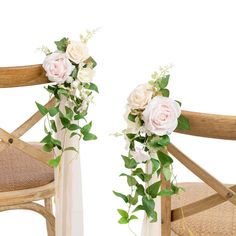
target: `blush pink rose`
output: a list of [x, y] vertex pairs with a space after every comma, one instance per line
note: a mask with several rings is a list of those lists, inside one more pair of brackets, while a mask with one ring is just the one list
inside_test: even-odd
[[180, 105], [175, 101], [169, 98], [160, 96], [155, 96], [151, 101], [146, 108], [143, 113], [143, 118], [145, 125], [146, 129], [155, 134], [159, 136], [161, 136], [172, 133], [176, 128], [178, 124], [178, 117], [180, 116], [181, 112]]
[[150, 158], [149, 154], [142, 149], [143, 148], [137, 147], [136, 147], [134, 152], [132, 153], [133, 155], [133, 157], [136, 161], [138, 163], [144, 162], [150, 159]]
[[61, 53], [57, 52], [51, 54], [46, 57], [43, 63], [43, 67], [45, 70], [46, 71], [46, 75], [50, 81], [56, 82], [57, 84], [61, 84], [65, 82], [68, 79], [74, 68], [74, 67], [71, 63], [67, 57], [65, 53]]

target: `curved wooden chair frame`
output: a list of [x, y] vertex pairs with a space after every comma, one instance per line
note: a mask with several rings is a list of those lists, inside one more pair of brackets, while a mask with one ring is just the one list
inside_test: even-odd
[[[161, 201], [162, 209], [162, 236], [171, 236], [171, 222], [175, 221], [182, 218], [183, 216], [187, 217], [205, 210], [209, 209], [218, 205], [226, 201], [230, 202], [234, 205], [236, 205], [236, 185], [230, 186], [232, 187], [227, 187], [204, 169], [186, 155], [181, 151], [174, 145], [170, 144], [168, 147], [168, 152], [174, 156], [178, 160], [193, 173], [201, 179], [205, 183], [217, 192], [214, 194], [205, 198], [187, 205], [171, 210], [171, 197], [162, 197]], [[236, 140], [236, 116], [228, 116], [209, 114], [185, 111], [182, 111], [183, 115], [189, 119], [190, 125], [190, 130], [184, 131], [177, 130], [176, 132], [191, 135], [203, 137], [222, 139], [231, 140]], [[170, 183], [164, 180], [162, 176], [163, 182], [163, 188], [167, 187]]]
[[[42, 215], [46, 219], [47, 225], [48, 236], [55, 236], [55, 218], [52, 212], [52, 198], [54, 194], [54, 182], [53, 182], [46, 185], [34, 188], [7, 192], [0, 192], [0, 211], [4, 211], [18, 209], [22, 209], [34, 211]], [[42, 117], [39, 111], [38, 111], [11, 133], [8, 132], [1, 128], [0, 129], [0, 153], [11, 145], [24, 152], [31, 157], [45, 164], [51, 157], [51, 155], [36, 148], [28, 143], [21, 140], [20, 137], [35, 125]], [[49, 83], [49, 82], [41, 65], [29, 65], [31, 66], [11, 67], [4, 67], [0, 68], [0, 88], [5, 88], [27, 86]], [[55, 97], [46, 104], [47, 109], [55, 104]], [[44, 200], [44, 206], [34, 202], [38, 200]]]

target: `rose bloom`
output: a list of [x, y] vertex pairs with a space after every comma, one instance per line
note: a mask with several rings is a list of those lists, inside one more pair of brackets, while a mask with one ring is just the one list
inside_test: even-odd
[[143, 121], [144, 119], [145, 126], [150, 132], [155, 134], [159, 136], [161, 136], [172, 133], [176, 128], [178, 124], [178, 117], [180, 116], [181, 112], [180, 105], [175, 101], [169, 98], [160, 96], [156, 96], [158, 97], [153, 98], [146, 108], [143, 113]]
[[151, 86], [147, 84], [142, 84], [138, 86], [133, 90], [128, 98], [128, 103], [132, 110], [133, 109], [144, 109], [146, 106], [151, 100], [153, 95], [153, 92]]
[[65, 53], [61, 53], [57, 52], [51, 54], [46, 57], [43, 63], [43, 67], [46, 72], [46, 75], [50, 81], [57, 82], [55, 83], [61, 84], [65, 82], [73, 71], [74, 67], [68, 59]]
[[83, 83], [90, 83], [92, 80], [95, 74], [95, 70], [94, 72], [91, 68], [87, 67], [88, 68], [80, 68], [80, 69], [77, 76], [78, 80], [82, 82]]
[[81, 42], [73, 41], [71, 41], [68, 45], [66, 51], [66, 53], [69, 59], [75, 63], [78, 64], [83, 61], [84, 61], [89, 58], [89, 55], [87, 45]]
[[133, 157], [136, 161], [138, 163], [144, 162], [150, 159], [150, 157], [148, 153], [144, 151], [141, 147], [136, 147], [134, 152], [132, 153]]

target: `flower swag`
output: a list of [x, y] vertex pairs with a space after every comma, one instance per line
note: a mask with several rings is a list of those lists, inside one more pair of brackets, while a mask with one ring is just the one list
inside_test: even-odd
[[[125, 177], [130, 188], [130, 194], [124, 194], [113, 191], [116, 196], [121, 198], [127, 205], [127, 210], [118, 209], [118, 212], [121, 217], [119, 221], [120, 224], [128, 224], [132, 220], [138, 219], [135, 212], [143, 210], [152, 223], [157, 221], [157, 213], [155, 210], [155, 199], [159, 196], [170, 196], [178, 193], [180, 187], [176, 186], [172, 170], [173, 159], [167, 154], [167, 147], [170, 142], [169, 135], [176, 129], [189, 129], [189, 121], [181, 113], [181, 103], [168, 97], [170, 93], [167, 87], [170, 78], [169, 69], [169, 65], [160, 69], [160, 71], [152, 73], [152, 79], [146, 84], [142, 84], [136, 87], [131, 93], [128, 98], [126, 117], [128, 127], [123, 132], [128, 144], [128, 155], [122, 155], [125, 167], [130, 173], [123, 173], [119, 176]], [[161, 175], [163, 175], [166, 181], [170, 181], [170, 187], [165, 189], [161, 187], [162, 184]], [[150, 183], [153, 177], [157, 177], [157, 181]], [[150, 165], [150, 170], [146, 167]]]
[[[55, 52], [51, 52], [47, 47], [43, 46], [42, 50], [46, 55], [43, 66], [49, 81], [54, 82], [54, 84], [50, 84], [44, 88], [50, 93], [50, 98], [54, 96], [56, 100], [55, 106], [48, 108], [36, 102], [36, 104], [40, 112], [44, 116], [48, 116], [44, 123], [44, 128], [46, 135], [41, 142], [43, 145], [43, 150], [47, 152], [55, 151], [55, 148], [59, 150], [59, 154], [53, 159], [48, 162], [49, 166], [57, 167], [59, 164], [62, 156], [65, 151], [79, 151], [74, 147], [66, 147], [62, 145], [62, 141], [55, 138], [58, 128], [55, 120], [55, 116], [58, 116], [63, 129], [70, 133], [70, 138], [77, 136], [85, 141], [97, 139], [96, 135], [92, 134], [90, 131], [92, 127], [92, 122], [86, 122], [86, 116], [88, 112], [89, 105], [93, 100], [93, 92], [98, 92], [98, 87], [92, 81], [95, 74], [94, 69], [96, 63], [94, 59], [90, 56], [87, 45], [88, 40], [92, 37], [95, 31], [88, 31], [85, 36], [81, 35], [79, 41], [73, 41], [68, 38], [63, 38], [59, 41], [55, 41], [57, 49]], [[81, 120], [85, 121], [82, 127], [77, 122]]]

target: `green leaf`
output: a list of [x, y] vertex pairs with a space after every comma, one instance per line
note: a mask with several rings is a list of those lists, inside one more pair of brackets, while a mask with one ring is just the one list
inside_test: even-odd
[[135, 138], [136, 134], [129, 133], [125, 135], [127, 136], [130, 140], [131, 140]]
[[68, 147], [63, 150], [65, 151], [74, 151], [78, 153], [78, 150], [76, 148], [72, 147]]
[[148, 187], [146, 190], [147, 194], [149, 194], [152, 198], [156, 198], [158, 194], [158, 192], [160, 188], [161, 184], [161, 181], [158, 181]]
[[71, 77], [76, 78], [77, 78], [78, 72], [78, 68], [75, 66], [74, 70], [72, 72]]
[[57, 129], [56, 124], [54, 120], [50, 120], [52, 130], [55, 132], [57, 132]]
[[125, 203], [128, 203], [128, 199], [127, 196], [121, 193], [113, 191], [114, 195], [117, 195], [115, 196], [119, 197], [123, 199]]
[[138, 115], [135, 115], [131, 113], [130, 112], [128, 116], [128, 120], [129, 120], [133, 122], [135, 122], [135, 120], [137, 116]]
[[169, 82], [170, 75], [165, 75], [167, 76], [162, 77], [158, 82], [160, 88], [162, 89], [166, 88]]
[[45, 116], [48, 112], [47, 108], [40, 104], [36, 102], [36, 104], [38, 108], [38, 109], [42, 116]]
[[122, 157], [125, 163], [125, 167], [129, 169], [133, 169], [137, 167], [137, 162], [132, 158], [127, 157], [122, 155]]
[[174, 194], [173, 191], [166, 189], [161, 190], [158, 194], [158, 196], [172, 196]]
[[120, 215], [125, 218], [129, 218], [127, 217], [129, 216], [127, 211], [120, 209], [117, 210]]
[[67, 118], [70, 120], [72, 120], [73, 116], [74, 113], [72, 109], [67, 106], [65, 106], [66, 115], [66, 119]]
[[58, 156], [54, 159], [49, 160], [48, 163], [49, 165], [53, 167], [57, 167], [59, 164], [61, 159], [61, 155]]
[[68, 127], [68, 129], [72, 131], [77, 130], [80, 128], [79, 125], [75, 124], [70, 124]]
[[182, 115], [180, 115], [178, 119], [178, 124], [177, 129], [184, 130], [189, 130], [190, 128], [189, 120], [184, 116]]
[[86, 119], [85, 118], [85, 117], [87, 114], [87, 112], [83, 114], [78, 114], [74, 116], [74, 120]]
[[139, 184], [137, 184], [136, 187], [136, 193], [141, 196], [145, 196], [145, 190], [143, 185]]
[[128, 224], [129, 223], [129, 219], [127, 218], [122, 217], [118, 222], [121, 224]]
[[44, 137], [40, 142], [41, 143], [51, 143], [51, 138], [52, 140], [51, 133], [50, 133]]
[[57, 147], [61, 147], [61, 141], [57, 139], [51, 138], [52, 145], [53, 144], [57, 146]]
[[160, 90], [163, 96], [165, 97], [169, 97], [170, 93], [168, 89], [162, 89]]
[[62, 94], [63, 95], [67, 97], [69, 97], [70, 93], [69, 90], [63, 88], [59, 88], [57, 92], [58, 95]]
[[163, 167], [162, 170], [162, 172], [166, 180], [169, 181], [171, 178], [172, 174], [170, 170], [171, 169], [167, 167]]
[[158, 157], [160, 161], [163, 166], [166, 166], [170, 165], [173, 161], [173, 159], [168, 155], [159, 150], [157, 153]]
[[162, 146], [168, 146], [166, 145], [170, 144], [170, 139], [168, 135], [163, 135], [165, 136], [160, 136], [160, 139], [158, 140], [158, 144]]
[[145, 211], [149, 217], [151, 216], [153, 211], [154, 211], [155, 205], [155, 203], [153, 199], [148, 199], [148, 197], [144, 196], [142, 199], [142, 201], [143, 207]]
[[131, 215], [129, 219], [129, 223], [131, 220], [135, 220], [139, 218], [138, 217], [134, 215]]
[[157, 213], [158, 212], [154, 211], [152, 212], [151, 212], [150, 216], [152, 219], [151, 223], [153, 223], [157, 222]]
[[137, 183], [136, 179], [132, 176], [130, 176], [126, 174], [122, 174], [119, 176], [126, 176], [127, 178], [127, 182], [129, 186], [135, 186]]
[[88, 133], [89, 133], [90, 129], [91, 131], [92, 124], [92, 120], [91, 122], [87, 124], [81, 128], [81, 133], [84, 135]]
[[65, 38], [60, 39], [62, 40], [56, 41], [55, 42], [55, 43], [57, 47], [58, 50], [64, 52], [66, 51], [67, 46], [69, 42], [69, 39], [64, 37]]
[[57, 107], [51, 107], [48, 111], [51, 117], [53, 117], [59, 112], [59, 108]]
[[179, 105], [181, 108], [182, 104], [180, 101], [176, 100], [175, 100]]
[[67, 118], [63, 116], [60, 116], [60, 120], [63, 126], [67, 128], [69, 126], [70, 122], [71, 121]]
[[145, 210], [144, 209], [143, 205], [139, 205], [132, 211], [133, 213], [141, 210]]
[[70, 136], [70, 138], [71, 138], [77, 135], [80, 136], [79, 133], [75, 132], [72, 132]]
[[85, 141], [96, 140], [97, 138], [97, 136], [91, 133], [85, 133], [83, 136], [83, 140]]
[[99, 93], [99, 91], [97, 85], [93, 83], [90, 83], [88, 89], [96, 92]]
[[54, 146], [52, 143], [48, 144], [47, 142], [43, 147], [43, 150], [46, 152], [51, 152], [53, 150]]
[[159, 161], [157, 159], [151, 158], [152, 168], [152, 173], [154, 174], [158, 169], [160, 165]]

